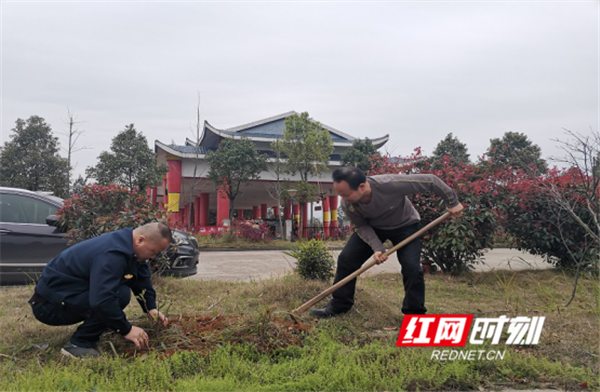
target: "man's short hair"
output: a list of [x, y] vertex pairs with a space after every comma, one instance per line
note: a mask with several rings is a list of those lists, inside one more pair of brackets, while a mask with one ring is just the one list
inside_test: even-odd
[[364, 172], [360, 169], [356, 167], [344, 167], [336, 169], [333, 173], [332, 176], [334, 182], [339, 183], [343, 181], [347, 182], [352, 190], [357, 190], [360, 185], [361, 184], [366, 182], [366, 176]]
[[162, 222], [158, 222], [158, 230], [162, 238], [163, 238], [167, 239], [170, 243], [174, 242], [171, 229], [166, 223]]
[[153, 241], [159, 242], [163, 239], [168, 239], [169, 243], [173, 243], [172, 232], [170, 228], [166, 223], [162, 222], [152, 222], [144, 225], [140, 227], [140, 234], [144, 235]]

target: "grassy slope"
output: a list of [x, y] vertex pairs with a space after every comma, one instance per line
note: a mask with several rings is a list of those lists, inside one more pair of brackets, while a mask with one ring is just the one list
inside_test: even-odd
[[[163, 356], [159, 340], [153, 342], [157, 350], [129, 358], [113, 355], [113, 349], [123, 353], [129, 346], [119, 336], [105, 334], [99, 347], [108, 354], [97, 360], [76, 361], [60, 357], [60, 347], [73, 331], [75, 327], [49, 327], [35, 321], [26, 302], [33, 287], [10, 288], [0, 291], [0, 390], [334, 390], [447, 390], [553, 387], [572, 390], [587, 381], [589, 389], [598, 390], [600, 313], [599, 308], [600, 284], [592, 279], [584, 279], [572, 304], [567, 309], [563, 306], [571, 295], [573, 278], [555, 271], [524, 271], [516, 272], [477, 273], [458, 278], [440, 275], [427, 277], [428, 298], [427, 305], [431, 314], [473, 313], [475, 317], [516, 316], [547, 316], [539, 346], [487, 346], [483, 348], [506, 350], [505, 359], [493, 361], [430, 361], [431, 348], [395, 348], [398, 331], [389, 329], [400, 326], [401, 282], [397, 275], [383, 275], [361, 279], [355, 309], [345, 316], [316, 323], [302, 338], [302, 345], [284, 345], [285, 332], [268, 326], [276, 326], [275, 317], [286, 318], [285, 309], [293, 309], [328, 287], [326, 283], [302, 281], [294, 276], [273, 280], [247, 283], [205, 282], [165, 279], [156, 283], [163, 308], [174, 318], [180, 315], [225, 316], [236, 320], [231, 330], [244, 331], [245, 340], [229, 343], [223, 341], [208, 352], [182, 351], [170, 357]], [[133, 301], [126, 311], [135, 324], [151, 328]]]

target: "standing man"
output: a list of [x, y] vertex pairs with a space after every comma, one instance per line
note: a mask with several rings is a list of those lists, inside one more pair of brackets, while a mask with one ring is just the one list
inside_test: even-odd
[[36, 319], [45, 324], [54, 326], [75, 324], [83, 321], [61, 351], [63, 355], [80, 358], [100, 356], [95, 346], [102, 334], [108, 327], [134, 343], [138, 349], [148, 345], [148, 336], [144, 330], [129, 323], [123, 310], [130, 301], [132, 290], [144, 312], [161, 320], [166, 327], [168, 319], [156, 309], [155, 294], [151, 281], [151, 272], [149, 266], [145, 261], [153, 258], [168, 248], [173, 239], [169, 226], [163, 223], [150, 223], [140, 227], [118, 230], [79, 243], [65, 250], [47, 264], [37, 285], [33, 296], [29, 301]]
[[[338, 258], [334, 285], [361, 267], [366, 260], [373, 255], [377, 264], [383, 263], [387, 258], [383, 244], [388, 239], [395, 245], [399, 243], [420, 229], [420, 215], [406, 196], [422, 192], [432, 191], [444, 200], [451, 214], [459, 216], [463, 208], [453, 190], [436, 176], [429, 174], [404, 175], [398, 174], [389, 174], [366, 177], [363, 171], [355, 167], [344, 167], [333, 171], [334, 190], [342, 199], [341, 206], [355, 227], [355, 231], [348, 241]], [[425, 306], [425, 288], [423, 272], [420, 262], [421, 245], [418, 237], [397, 251], [398, 259], [401, 265], [405, 294], [402, 307], [403, 314], [425, 314], [427, 310]], [[325, 308], [311, 310], [310, 314], [316, 317], [325, 318], [348, 312], [354, 304], [356, 278], [333, 292], [332, 298]]]

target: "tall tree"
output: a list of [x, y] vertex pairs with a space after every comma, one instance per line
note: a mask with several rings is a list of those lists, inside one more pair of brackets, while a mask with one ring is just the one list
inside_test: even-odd
[[12, 130], [11, 140], [5, 143], [4, 147], [0, 150], [0, 185], [22, 188], [34, 191], [51, 191], [58, 196], [66, 197], [68, 193], [67, 181], [69, 169], [67, 160], [59, 155], [59, 147], [58, 138], [53, 136], [51, 126], [41, 117], [34, 115], [25, 120], [21, 119], [16, 119], [16, 126]]
[[267, 169], [266, 160], [266, 156], [257, 152], [252, 141], [244, 138], [240, 140], [224, 139], [220, 144], [216, 151], [210, 151], [206, 156], [210, 166], [208, 177], [213, 180], [217, 189], [222, 189], [227, 195], [230, 201], [229, 219], [233, 221], [233, 213], [235, 209], [235, 199], [241, 192], [240, 188], [242, 184], [249, 184], [251, 180], [260, 178], [260, 172]]
[[359, 139], [355, 140], [350, 148], [348, 148], [342, 157], [342, 163], [347, 166], [352, 166], [360, 168], [365, 172], [368, 172], [371, 168], [372, 162], [378, 162], [378, 160], [373, 161], [369, 158], [375, 157], [379, 157], [381, 156], [369, 138], [363, 140]]
[[457, 137], [453, 137], [453, 133], [449, 133], [443, 140], [439, 142], [433, 152], [432, 159], [433, 162], [440, 162], [445, 156], [449, 157], [450, 162], [456, 164], [461, 163], [470, 164], [469, 155], [467, 152], [467, 148], [466, 144], [461, 142]]
[[530, 141], [525, 134], [516, 132], [506, 132], [501, 139], [496, 138], [490, 140], [490, 146], [486, 153], [487, 157], [495, 164], [507, 166], [515, 168], [527, 168], [533, 165], [538, 173], [544, 173], [547, 169], [547, 165], [545, 160], [541, 158], [541, 148]]
[[311, 173], [317, 175], [324, 170], [333, 150], [333, 145], [331, 137], [328, 131], [323, 128], [320, 123], [310, 119], [308, 112], [304, 112], [299, 115], [293, 115], [285, 119], [284, 135], [281, 141], [282, 145], [281, 148], [288, 162], [288, 166], [287, 171], [291, 174], [299, 173], [302, 181], [308, 181], [308, 175]]
[[69, 171], [67, 178], [69, 193], [71, 193], [71, 175], [74, 168], [72, 164], [72, 155], [76, 152], [80, 151], [88, 147], [81, 147], [77, 146], [78, 139], [84, 133], [75, 126], [81, 122], [76, 121], [76, 117], [67, 107], [67, 121], [64, 121], [68, 124], [69, 128], [67, 132], [63, 133], [68, 139], [68, 144], [66, 149], [67, 153], [67, 159], [68, 163]]
[[111, 141], [111, 152], [104, 151], [98, 156], [98, 165], [86, 168], [86, 175], [91, 178], [95, 178], [100, 185], [107, 185], [112, 183], [125, 185], [130, 191], [137, 187], [139, 192], [145, 192], [146, 188], [160, 184], [163, 176], [169, 170], [165, 164], [157, 165], [155, 153], [149, 148], [146, 137], [136, 131], [134, 124], [130, 124]]

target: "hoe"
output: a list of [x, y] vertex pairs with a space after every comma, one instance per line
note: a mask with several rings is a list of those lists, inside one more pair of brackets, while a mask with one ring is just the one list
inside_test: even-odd
[[[292, 311], [290, 315], [295, 322], [299, 320], [294, 316], [298, 316], [318, 302], [347, 283], [372, 267], [377, 264], [375, 260], [372, 256], [357, 270], [353, 273], [297, 308]], [[416, 238], [419, 237], [451, 216], [450, 212], [446, 212], [446, 213], [422, 228], [401, 242], [386, 251], [384, 255], [388, 256], [404, 246]]]

